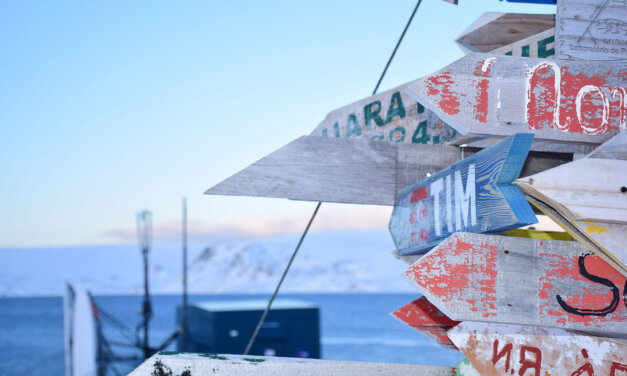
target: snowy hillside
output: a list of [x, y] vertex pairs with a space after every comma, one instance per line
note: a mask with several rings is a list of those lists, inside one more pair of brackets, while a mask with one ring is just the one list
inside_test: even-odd
[[[138, 247], [117, 245], [38, 249], [0, 249], [0, 296], [61, 295], [66, 282], [84, 285], [95, 294], [138, 294], [143, 292], [141, 257]], [[400, 276], [406, 265], [389, 254], [394, 247], [388, 231], [335, 231], [309, 234], [302, 247], [282, 287], [282, 292], [411, 292], [411, 288]], [[246, 293], [269, 292], [275, 287], [298, 240], [299, 235], [293, 235], [246, 241], [221, 243], [210, 245], [189, 245], [189, 288], [191, 293]], [[181, 256], [180, 245], [156, 245], [150, 253], [151, 273], [150, 277], [151, 291], [157, 294], [181, 292]]]

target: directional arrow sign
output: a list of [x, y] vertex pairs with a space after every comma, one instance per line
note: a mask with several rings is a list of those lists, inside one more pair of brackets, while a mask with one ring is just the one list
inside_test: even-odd
[[560, 59], [596, 61], [623, 61], [623, 65], [627, 59], [627, 2], [623, 1], [577, 0], [560, 0], [557, 9], [556, 45], [557, 53]]
[[[459, 147], [442, 145], [417, 145], [336, 138], [328, 138], [312, 136], [302, 136], [206, 191], [205, 194], [271, 197], [300, 200], [379, 205], [394, 205], [397, 192], [427, 175], [449, 166], [463, 158], [462, 154], [472, 154], [470, 150], [461, 151]], [[528, 157], [523, 170], [526, 176], [570, 161], [570, 158], [556, 158], [552, 154], [538, 153]]]
[[535, 201], [541, 209], [546, 206], [550, 207], [549, 214], [554, 217], [563, 217], [557, 222], [564, 223], [565, 230], [570, 231], [572, 226], [576, 229], [574, 236], [588, 238], [586, 244], [593, 243], [592, 250], [596, 252], [600, 249], [602, 254], [618, 264], [625, 274], [627, 270], [627, 132], [621, 132], [587, 157], [516, 181], [515, 184]]
[[480, 52], [501, 55], [547, 58], [554, 55], [555, 14], [527, 14], [507, 13], [487, 12], [482, 15], [457, 38], [456, 43], [466, 53]]
[[519, 174], [533, 140], [532, 133], [514, 135], [455, 164], [399, 192], [389, 225], [399, 255], [416, 254], [425, 252], [456, 231], [467, 231], [480, 233], [503, 231], [535, 223], [537, 219], [521, 192], [511, 183]]
[[402, 307], [391, 313], [391, 315], [412, 328], [426, 335], [444, 347], [452, 349], [457, 349], [447, 335], [447, 331], [459, 323], [459, 321], [455, 321], [449, 318], [436, 307], [428, 301], [426, 297], [422, 297]]
[[623, 297], [626, 279], [598, 256], [590, 255], [586, 247], [573, 242], [462, 233], [457, 233], [446, 240], [410, 267], [405, 273], [408, 280], [445, 314], [455, 320], [483, 321], [558, 327], [596, 333], [627, 333], [627, 303]]
[[476, 370], [483, 376], [522, 375], [564, 375], [568, 376], [599, 375], [627, 375], [627, 342], [617, 339], [594, 337], [573, 333], [562, 329], [474, 322], [463, 322], [449, 331], [449, 336], [471, 362]]
[[369, 97], [330, 112], [311, 134], [311, 135], [335, 138], [377, 140], [400, 143], [437, 145], [454, 139], [458, 133], [447, 125], [432, 112], [428, 110], [411, 98], [405, 91], [412, 82]]
[[463, 135], [480, 137], [507, 136], [517, 132], [534, 131], [537, 140], [570, 143], [600, 144], [627, 126], [627, 78], [624, 63], [605, 64], [514, 57], [485, 54], [473, 54], [465, 57], [439, 71], [408, 86], [407, 92], [426, 107], [432, 109], [437, 115]]

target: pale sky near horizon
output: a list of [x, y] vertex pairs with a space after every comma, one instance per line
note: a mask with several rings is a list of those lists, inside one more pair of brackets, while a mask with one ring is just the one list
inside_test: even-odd
[[[212, 236], [267, 235], [302, 231], [316, 203], [264, 198], [205, 196], [202, 192], [301, 135], [309, 134], [329, 111], [369, 96], [416, 2], [412, 0], [392, 2], [359, 1], [281, 2], [135, 1], [131, 2], [29, 1], [0, 3], [0, 131], [0, 171], [2, 175], [0, 229], [0, 247], [13, 247], [127, 243], [135, 242], [135, 213], [146, 208], [153, 212], [156, 239], [178, 241], [182, 196], [187, 196], [192, 240], [209, 240]], [[484, 12], [555, 13], [555, 6], [507, 3], [496, 0], [460, 0], [458, 7], [440, 0], [424, 0], [382, 84], [380, 92], [433, 72], [463, 56], [453, 39]], [[324, 204], [316, 223], [317, 229], [386, 228], [391, 208]]]

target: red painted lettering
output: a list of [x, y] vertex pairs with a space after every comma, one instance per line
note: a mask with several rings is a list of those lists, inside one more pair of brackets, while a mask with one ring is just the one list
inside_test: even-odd
[[511, 353], [513, 345], [510, 343], [506, 344], [499, 353], [498, 348], [499, 341], [495, 340], [493, 344], [493, 349], [492, 364], [494, 365], [504, 356], [506, 356], [505, 363], [505, 373], [509, 372]]
[[[521, 346], [520, 355], [520, 361], [521, 367], [518, 373], [519, 376], [524, 376], [526, 371], [531, 368], [535, 369], [534, 370], [534, 376], [540, 376], [541, 364], [542, 357], [541, 350], [535, 347], [527, 346]], [[531, 352], [535, 354], [535, 359], [531, 360], [527, 359], [526, 352]]]

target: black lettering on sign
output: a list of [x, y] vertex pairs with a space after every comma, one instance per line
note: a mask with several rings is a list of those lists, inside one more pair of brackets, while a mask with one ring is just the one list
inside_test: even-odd
[[[607, 307], [599, 309], [583, 309], [569, 306], [558, 294], [556, 297], [557, 301], [562, 308], [567, 312], [582, 316], [604, 316], [615, 311], [620, 300], [618, 287], [608, 279], [592, 275], [586, 270], [585, 263], [585, 258], [590, 255], [588, 254], [579, 257], [578, 263], [580, 275], [593, 282], [598, 283], [611, 288], [612, 292], [612, 300]], [[625, 303], [627, 306], [627, 299]]]

